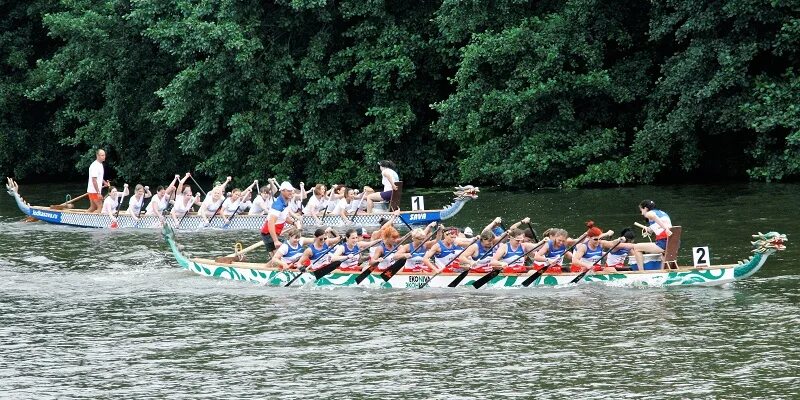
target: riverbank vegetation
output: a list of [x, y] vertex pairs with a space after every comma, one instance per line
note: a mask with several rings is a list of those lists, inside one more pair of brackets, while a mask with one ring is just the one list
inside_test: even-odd
[[412, 185], [464, 183], [508, 185], [518, 187], [608, 185], [696, 180], [795, 180], [800, 174], [800, 12], [796, 3], [692, 0], [643, 3], [583, 0], [534, 2], [514, 0], [479, 1], [171, 0], [34, 0], [26, 2], [0, 1], [0, 170], [8, 176], [51, 179], [83, 176], [98, 145], [108, 150], [107, 171], [126, 180], [168, 181], [172, 174], [188, 171], [213, 177], [232, 175], [246, 181], [275, 175], [308, 182], [376, 183], [378, 159], [394, 159], [403, 180]]

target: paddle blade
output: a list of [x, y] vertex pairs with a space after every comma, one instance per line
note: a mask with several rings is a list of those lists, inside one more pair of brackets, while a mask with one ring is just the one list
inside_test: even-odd
[[363, 271], [357, 276], [355, 280], [356, 284], [359, 284], [365, 279], [374, 271], [378, 264], [376, 263], [371, 265]]
[[502, 270], [498, 269], [495, 269], [477, 280], [473, 283], [473, 288], [478, 289], [483, 286], [487, 283], [489, 282], [498, 275], [499, 275]]
[[338, 268], [342, 261], [335, 261], [321, 268], [314, 271], [313, 272], [314, 275], [316, 279], [319, 279], [330, 273]]
[[381, 278], [388, 282], [405, 264], [406, 260], [401, 258], [394, 263], [381, 274]]
[[543, 267], [533, 273], [533, 274], [521, 283], [523, 287], [527, 287], [531, 284], [542, 275], [547, 270], [547, 266], [543, 266]]
[[588, 273], [589, 269], [586, 269], [586, 270], [582, 272], [578, 275], [571, 281], [569, 282], [573, 284], [578, 282]]
[[468, 274], [470, 270], [469, 268], [460, 273], [455, 279], [448, 284], [448, 287], [452, 288], [456, 287], [465, 279]]
[[305, 268], [300, 268], [298, 273], [288, 282], [284, 285], [284, 287], [288, 287], [300, 277], [306, 270]]

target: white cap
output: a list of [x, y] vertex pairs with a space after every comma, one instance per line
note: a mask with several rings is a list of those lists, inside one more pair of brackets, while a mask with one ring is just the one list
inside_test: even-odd
[[287, 181], [285, 181], [281, 183], [279, 189], [280, 191], [287, 190], [293, 191], [295, 190], [291, 183]]
[[474, 236], [474, 234], [471, 228], [469, 227], [465, 227], [463, 231], [464, 235], [470, 237]]

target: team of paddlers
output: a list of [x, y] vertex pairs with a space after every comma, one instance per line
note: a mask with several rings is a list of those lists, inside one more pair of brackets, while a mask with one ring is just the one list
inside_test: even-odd
[[[433, 273], [461, 271], [488, 272], [498, 270], [508, 273], [524, 273], [533, 268], [553, 273], [593, 270], [617, 271], [630, 269], [624, 262], [633, 253], [639, 266], [643, 265], [643, 253], [664, 253], [672, 224], [668, 215], [648, 199], [640, 203], [639, 209], [648, 222], [645, 230], [656, 235], [655, 242], [634, 243], [634, 235], [630, 228], [624, 229], [617, 240], [608, 240], [614, 231], [604, 232], [590, 221], [584, 234], [573, 240], [564, 229], [552, 228], [544, 232], [544, 237], [540, 242], [527, 217], [504, 230], [498, 217], [473, 238], [469, 229], [462, 231], [455, 227], [444, 227], [431, 223], [427, 227], [412, 229], [403, 238], [393, 226], [398, 212], [371, 235], [360, 235], [361, 230], [349, 229], [342, 238], [329, 228], [317, 228], [313, 238], [302, 238], [302, 216], [312, 216], [320, 226], [321, 218], [328, 214], [340, 216], [344, 224], [351, 224], [351, 216], [360, 211], [371, 212], [375, 203], [389, 201], [400, 179], [391, 160], [379, 161], [383, 191], [377, 192], [366, 186], [363, 192], [339, 184], [329, 189], [323, 184], [316, 184], [305, 206], [301, 202], [309, 196], [302, 181], [298, 191], [286, 180], [279, 185], [275, 179], [268, 179], [269, 184], [259, 188], [257, 180], [244, 189], [234, 188], [228, 195], [225, 190], [232, 177], [217, 185], [201, 201], [200, 192], [194, 195], [186, 180], [191, 179], [196, 184], [190, 173], [176, 175], [168, 187], [159, 186], [153, 195], [147, 186], [136, 185], [127, 207], [128, 214], [137, 220], [143, 214], [157, 216], [162, 220], [172, 218], [177, 225], [197, 205], [199, 215], [208, 223], [218, 215], [227, 223], [237, 214], [268, 215], [261, 231], [262, 241], [270, 255], [269, 264], [281, 269], [292, 268], [316, 270], [334, 262], [341, 271], [362, 271], [361, 254], [368, 254], [370, 270], [382, 271], [404, 259], [403, 270], [407, 272], [429, 272]], [[90, 167], [87, 191], [92, 205], [88, 211], [109, 214], [115, 223], [123, 199], [130, 194], [127, 183], [121, 193], [111, 186], [100, 207], [99, 201], [104, 183], [103, 172], [104, 151], [99, 149], [96, 160]], [[254, 187], [258, 194], [253, 199], [252, 194]], [[565, 268], [565, 258], [571, 261]]]
[[[402, 237], [393, 224], [397, 213], [371, 234], [360, 234], [359, 229], [351, 228], [341, 237], [332, 228], [318, 228], [312, 238], [304, 238], [300, 229], [292, 227], [282, 231], [286, 242], [273, 244], [273, 238], [269, 231], [262, 233], [262, 238], [271, 254], [268, 265], [283, 269], [318, 270], [335, 261], [340, 271], [358, 272], [367, 268], [378, 273], [403, 260], [402, 271], [412, 273], [470, 272], [490, 272], [497, 269], [505, 273], [524, 273], [545, 268], [547, 273], [595, 271], [627, 271], [632, 269], [625, 262], [631, 253], [637, 258], [637, 265], [643, 265], [643, 253], [662, 253], [666, 247], [666, 240], [671, 234], [671, 222], [667, 214], [657, 209], [652, 201], [646, 200], [639, 205], [642, 214], [648, 221], [647, 232], [656, 234], [656, 242], [634, 243], [635, 233], [629, 228], [625, 228], [616, 240], [606, 240], [614, 235], [613, 231], [604, 232], [591, 221], [586, 224], [587, 230], [577, 238], [571, 238], [565, 230], [557, 228], [548, 229], [540, 242], [527, 217], [504, 230], [501, 218], [496, 218], [475, 237], [470, 228], [445, 227], [432, 223], [424, 228], [415, 228]], [[362, 262], [362, 257], [369, 259], [365, 266]], [[565, 265], [566, 258], [571, 261]]]

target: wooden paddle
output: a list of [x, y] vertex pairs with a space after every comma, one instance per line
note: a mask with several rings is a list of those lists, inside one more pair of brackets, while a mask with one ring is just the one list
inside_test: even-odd
[[66, 208], [68, 209], [73, 207], [72, 203], [89, 195], [89, 193], [84, 194], [60, 204], [56, 205], [51, 205], [50, 208], [56, 210], [62, 210]]
[[[408, 259], [399, 259], [387, 269], [381, 273], [381, 277], [384, 281], [388, 282], [403, 266]], [[436, 229], [435, 228], [428, 237], [422, 241], [422, 245], [428, 241], [434, 236], [441, 226], [440, 224]]]
[[204, 191], [203, 190], [199, 183], [195, 180], [193, 176], [190, 173], [190, 179], [192, 179], [193, 183], [197, 186], [201, 193], [203, 194], [204, 198], [207, 196], [207, 193]]
[[[473, 288], [478, 289], [483, 286], [494, 278], [502, 272], [502, 269], [493, 269], [493, 270], [480, 278], [473, 283]], [[519, 260], [524, 258], [532, 252], [538, 250], [543, 245], [548, 242], [543, 240], [531, 249], [510, 262], [509, 265], [513, 264]]]
[[570, 283], [576, 283], [580, 281], [589, 271], [593, 270], [594, 266], [600, 264], [605, 257], [612, 251], [622, 242], [622, 237], [616, 241], [615, 245], [603, 254], [602, 254], [600, 259], [591, 266], [593, 267], [588, 268], [575, 277]]
[[[380, 263], [381, 262], [373, 262], [363, 271], [357, 276], [355, 280], [356, 284], [359, 284], [375, 270]], [[406, 239], [410, 237], [411, 232], [409, 232], [396, 244], [395, 248], [388, 253], [383, 256], [383, 258], [387, 258], [390, 255], [397, 251], [397, 250], [403, 243]]]
[[[457, 260], [469, 247], [477, 242], [480, 238], [479, 236], [476, 236], [464, 249], [453, 258], [453, 260]], [[420, 285], [419, 289], [423, 289], [425, 286], [442, 272], [446, 266], [440, 270], [440, 271], [435, 274], [429, 279], [425, 281], [422, 285]]]
[[[453, 281], [448, 284], [448, 287], [457, 287], [466, 277], [471, 270], [471, 268], [467, 268], [459, 274]], [[477, 261], [481, 260], [492, 253], [495, 247], [501, 243], [504, 238], [508, 235], [508, 231], [505, 231], [491, 248], [484, 253], [484, 255], [480, 257]]]

